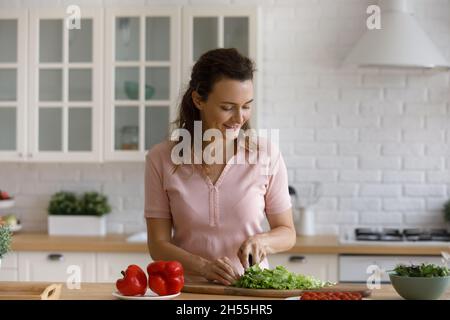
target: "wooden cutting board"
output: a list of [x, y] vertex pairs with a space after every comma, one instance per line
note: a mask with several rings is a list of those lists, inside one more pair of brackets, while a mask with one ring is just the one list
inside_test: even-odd
[[358, 284], [337, 284], [333, 286], [314, 290], [288, 290], [266, 289], [255, 289], [239, 288], [211, 283], [205, 282], [189, 282], [184, 285], [182, 292], [191, 293], [225, 295], [236, 295], [245, 296], [264, 297], [283, 298], [297, 296], [306, 291], [334, 291], [359, 292], [364, 297], [370, 296], [372, 291], [364, 285]]
[[62, 288], [62, 284], [53, 284], [49, 285], [41, 283], [18, 282], [16, 283], [2, 283], [0, 286], [0, 300], [58, 300], [60, 297]]

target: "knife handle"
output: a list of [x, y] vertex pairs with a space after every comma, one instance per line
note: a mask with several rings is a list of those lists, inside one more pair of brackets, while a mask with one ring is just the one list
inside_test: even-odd
[[248, 260], [250, 268], [253, 264], [253, 261], [252, 254], [249, 254]]

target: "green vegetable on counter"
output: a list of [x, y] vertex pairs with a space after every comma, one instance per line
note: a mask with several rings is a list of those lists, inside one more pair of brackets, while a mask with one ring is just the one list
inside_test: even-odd
[[423, 263], [420, 265], [409, 265], [409, 266], [402, 264], [397, 265], [394, 270], [398, 276], [415, 277], [444, 277], [450, 275], [450, 269], [445, 266], [439, 266], [432, 264], [427, 264]]
[[10, 246], [12, 237], [12, 233], [10, 230], [9, 226], [3, 225], [0, 224], [0, 260], [4, 255], [10, 251]]
[[243, 288], [262, 289], [285, 289], [289, 290], [296, 289], [316, 289], [334, 285], [334, 283], [322, 281], [310, 276], [289, 272], [284, 266], [278, 266], [274, 269], [261, 269], [259, 265], [254, 265], [245, 271], [245, 272], [232, 286]]
[[108, 202], [108, 198], [104, 195], [97, 192], [86, 192], [79, 196], [72, 192], [61, 191], [54, 194], [51, 198], [48, 209], [49, 215], [75, 215], [98, 216], [102, 216], [111, 212], [111, 208]]

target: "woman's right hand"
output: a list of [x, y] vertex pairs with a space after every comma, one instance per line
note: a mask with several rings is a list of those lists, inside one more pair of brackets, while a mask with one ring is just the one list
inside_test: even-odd
[[208, 261], [205, 265], [202, 271], [202, 276], [211, 281], [217, 281], [222, 284], [228, 286], [235, 282], [239, 277], [239, 273], [235, 269], [231, 261], [228, 257], [224, 257], [212, 261]]

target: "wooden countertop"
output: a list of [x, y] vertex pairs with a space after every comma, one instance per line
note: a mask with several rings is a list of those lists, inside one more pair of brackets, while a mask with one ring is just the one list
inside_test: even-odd
[[405, 244], [399, 243], [388, 243], [381, 245], [379, 243], [375, 244], [347, 243], [340, 243], [338, 237], [334, 235], [317, 235], [319, 236], [303, 237], [297, 237], [297, 243], [291, 250], [287, 251], [291, 253], [332, 254], [368, 254], [377, 255], [381, 254], [402, 255], [441, 255], [441, 251], [450, 251], [450, 243], [447, 245], [429, 245], [409, 243]]
[[[109, 300], [116, 299], [111, 293], [116, 290], [115, 288], [115, 284], [111, 283], [82, 283], [80, 289], [75, 289], [69, 290], [64, 283], [62, 286], [62, 290], [60, 299], [65, 300]], [[202, 294], [182, 293], [174, 300], [247, 300], [251, 299], [258, 300], [268, 300], [269, 298], [265, 298], [244, 296], [212, 295]], [[366, 299], [372, 300], [402, 300], [402, 298], [398, 295], [390, 284], [383, 284], [380, 289], [374, 289], [371, 296]], [[50, 283], [34, 282], [0, 282], [0, 289], [3, 293], [3, 297], [6, 298], [4, 288], [16, 288], [15, 292], [17, 292], [31, 286], [40, 286], [44, 287], [51, 284]], [[450, 287], [441, 299], [446, 300], [450, 300]], [[276, 300], [271, 297], [270, 300]]]
[[126, 242], [127, 235], [109, 235], [102, 237], [86, 237], [64, 236], [50, 236], [47, 234], [23, 233], [13, 234], [12, 247], [12, 251], [59, 251], [92, 252], [141, 252], [143, 253], [148, 252], [147, 243]]
[[[126, 242], [127, 235], [109, 235], [102, 237], [48, 236], [48, 234], [36, 233], [18, 233], [13, 235], [12, 248], [15, 251], [67, 251], [90, 252], [147, 252], [147, 244], [142, 242]], [[345, 244], [339, 243], [338, 237], [334, 235], [317, 235], [319, 236], [298, 237], [296, 245], [287, 253], [310, 254], [376, 254], [409, 255], [440, 255], [442, 251], [450, 251], [450, 243], [446, 246], [428, 246], [409, 244], [405, 245], [399, 244], [394, 245], [390, 243], [385, 245]]]

